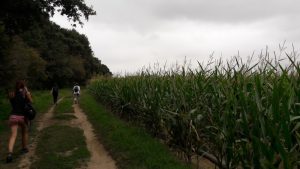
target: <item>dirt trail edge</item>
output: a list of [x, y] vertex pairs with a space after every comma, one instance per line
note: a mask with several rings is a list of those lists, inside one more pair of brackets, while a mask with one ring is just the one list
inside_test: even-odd
[[73, 104], [75, 115], [77, 119], [72, 121], [72, 123], [76, 123], [84, 132], [84, 135], [86, 138], [87, 147], [91, 154], [91, 156], [90, 160], [87, 165], [87, 169], [117, 169], [115, 162], [109, 155], [102, 145], [98, 140], [93, 131], [93, 129], [91, 123], [87, 120], [87, 116], [83, 113], [78, 104], [75, 104], [74, 106]]
[[[98, 140], [93, 131], [91, 123], [87, 120], [87, 116], [83, 113], [78, 104], [73, 105], [76, 118], [68, 123], [69, 125], [74, 127], [78, 127], [83, 130], [86, 141], [87, 147], [91, 154], [91, 157], [86, 165], [83, 166], [79, 169], [117, 169], [115, 162], [109, 155], [106, 151], [103, 146]], [[52, 119], [54, 110], [56, 105], [53, 105], [48, 111], [48, 112], [44, 114], [36, 121], [37, 125], [37, 133], [35, 137], [31, 138], [32, 142], [28, 147], [29, 151], [25, 156], [23, 156], [18, 165], [18, 169], [29, 169], [32, 163], [36, 159], [35, 152], [40, 131], [41, 131], [45, 128], [50, 126], [54, 124], [55, 120]], [[58, 101], [59, 103], [63, 98]]]
[[[35, 157], [35, 151], [37, 144], [37, 139], [39, 135], [39, 132], [46, 127], [50, 125], [51, 125], [51, 119], [53, 115], [53, 110], [54, 112], [55, 105], [51, 106], [47, 113], [44, 114], [40, 119], [36, 121], [37, 125], [37, 135], [33, 139], [32, 144], [31, 144], [28, 146], [29, 152], [24, 156], [23, 157], [19, 163], [18, 168], [23, 169], [29, 169], [33, 160]], [[58, 103], [64, 98], [62, 98], [58, 100], [57, 103]]]

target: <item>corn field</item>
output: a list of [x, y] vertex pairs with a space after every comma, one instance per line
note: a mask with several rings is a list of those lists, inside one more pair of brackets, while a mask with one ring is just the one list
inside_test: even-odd
[[297, 60], [297, 55], [295, 51], [280, 60], [270, 59], [268, 52], [255, 63], [245, 62], [237, 57], [227, 63], [220, 60], [203, 64], [198, 63], [198, 68], [191, 70], [186, 66], [178, 67], [168, 70], [162, 69], [146, 69], [136, 74], [123, 77], [101, 77], [91, 83], [88, 89], [104, 103], [110, 105], [117, 114], [129, 121], [133, 121], [147, 129], [151, 134], [162, 139], [171, 147], [184, 153], [185, 159], [190, 162], [193, 155], [200, 155], [210, 160], [220, 168], [230, 169], [237, 168], [264, 168], [268, 169], [277, 168], [283, 168], [287, 169], [300, 168], [300, 64]]

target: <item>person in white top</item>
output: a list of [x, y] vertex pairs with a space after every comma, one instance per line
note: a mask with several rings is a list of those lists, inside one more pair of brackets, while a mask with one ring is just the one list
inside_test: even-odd
[[74, 104], [78, 103], [80, 94], [80, 85], [79, 87], [78, 83], [76, 83], [73, 88], [74, 103], [76, 103]]

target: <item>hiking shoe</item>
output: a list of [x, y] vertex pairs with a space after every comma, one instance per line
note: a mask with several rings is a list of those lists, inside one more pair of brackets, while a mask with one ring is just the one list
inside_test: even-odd
[[12, 157], [12, 153], [8, 153], [6, 160], [6, 163], [11, 163], [13, 159]]
[[21, 149], [21, 154], [25, 154], [29, 152], [30, 151], [26, 148], [22, 148], [24, 149]]

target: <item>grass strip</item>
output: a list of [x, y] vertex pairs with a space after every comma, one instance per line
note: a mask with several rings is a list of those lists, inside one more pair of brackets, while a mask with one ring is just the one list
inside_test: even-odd
[[72, 100], [69, 98], [65, 98], [55, 107], [54, 114], [57, 115], [61, 115], [67, 113], [72, 113], [73, 111], [72, 104]]
[[55, 125], [50, 127], [43, 129], [37, 146], [36, 155], [39, 159], [32, 164], [31, 169], [41, 168], [46, 169], [51, 169], [55, 168], [64, 169], [72, 169], [80, 167], [82, 163], [90, 157], [90, 154], [86, 147], [86, 144], [82, 129], [66, 126]]
[[73, 111], [72, 104], [72, 100], [69, 98], [65, 98], [56, 106], [55, 111], [54, 113], [57, 114], [72, 113]]
[[57, 115], [53, 117], [55, 120], [69, 120], [76, 119], [76, 116], [71, 114], [63, 114], [61, 115]]
[[81, 96], [81, 100], [80, 104], [84, 111], [87, 115], [89, 120], [92, 124], [97, 134], [101, 139], [106, 148], [109, 150], [113, 157], [116, 161], [119, 168], [122, 169], [187, 169], [192, 168], [185, 165], [175, 158], [165, 145], [162, 144], [157, 140], [153, 138], [142, 129], [137, 127], [131, 126], [113, 115], [107, 111], [89, 94], [87, 92], [83, 92]]
[[52, 102], [52, 95], [47, 91], [36, 91], [32, 92], [33, 101], [33, 105], [36, 110], [39, 116], [40, 113], [40, 115], [46, 113], [50, 106]]
[[72, 106], [73, 101], [71, 95], [71, 93], [66, 89], [62, 89], [64, 90], [60, 90], [60, 97], [61, 97], [65, 98], [63, 100], [59, 102], [55, 108], [54, 112], [54, 116], [53, 118], [57, 120], [70, 120], [75, 118], [77, 118], [73, 115], [69, 113], [74, 113]]

